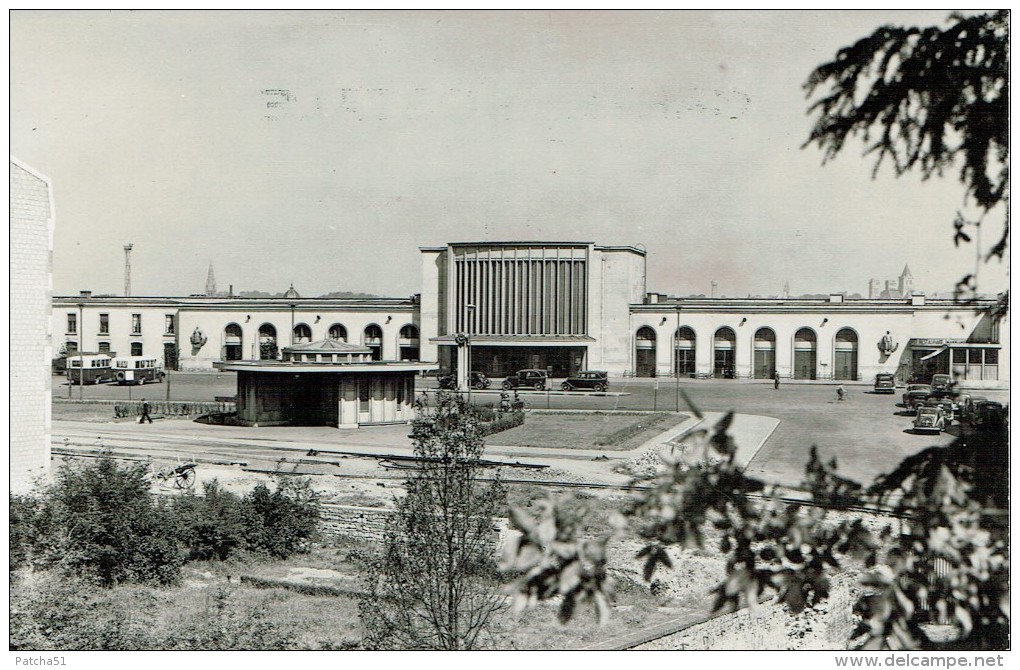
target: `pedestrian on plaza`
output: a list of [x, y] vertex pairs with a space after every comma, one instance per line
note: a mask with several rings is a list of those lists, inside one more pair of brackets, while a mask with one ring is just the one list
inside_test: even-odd
[[774, 373], [774, 389], [778, 390], [780, 387], [780, 377], [777, 370]]
[[843, 386], [840, 384], [837, 388], [836, 392], [838, 401], [845, 401], [846, 392]]
[[150, 407], [146, 400], [143, 397], [142, 402], [142, 413], [138, 423], [143, 423], [147, 420], [149, 424], [153, 423], [152, 419], [150, 415]]

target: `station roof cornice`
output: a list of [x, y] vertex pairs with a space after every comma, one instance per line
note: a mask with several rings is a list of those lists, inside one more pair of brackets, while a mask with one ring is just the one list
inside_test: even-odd
[[552, 247], [559, 246], [569, 246], [584, 247], [594, 245], [594, 242], [584, 241], [546, 241], [524, 240], [505, 240], [502, 241], [452, 242], [447, 245], [451, 247], [474, 246], [524, 246], [541, 247], [548, 246]]
[[742, 300], [711, 299], [707, 300], [661, 302], [648, 304], [642, 303], [632, 303], [629, 310], [634, 313], [673, 313], [677, 311], [692, 313], [732, 313], [745, 312], [749, 313], [798, 312], [876, 312], [953, 311], [976, 311], [995, 304], [995, 300], [984, 300], [970, 304], [962, 304], [949, 299], [945, 300], [929, 299], [923, 304], [913, 304], [905, 300], [850, 300], [842, 302], [833, 302], [823, 299], [776, 299]]
[[350, 299], [316, 298], [285, 299], [281, 298], [221, 298], [191, 297], [124, 297], [114, 296], [104, 297], [54, 296], [53, 303], [57, 305], [77, 306], [79, 304], [95, 307], [160, 307], [197, 308], [220, 311], [243, 309], [254, 311], [276, 311], [282, 309], [289, 310], [292, 304], [297, 309], [325, 309], [336, 308], [351, 311], [374, 311], [383, 310], [414, 311], [418, 307], [417, 303], [406, 298]]

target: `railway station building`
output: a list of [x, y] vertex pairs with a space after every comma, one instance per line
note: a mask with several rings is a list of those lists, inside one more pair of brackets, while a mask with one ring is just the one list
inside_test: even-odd
[[303, 298], [292, 288], [281, 299], [210, 296], [169, 297], [60, 296], [53, 299], [52, 329], [56, 348], [158, 356], [169, 369], [212, 370], [216, 362], [251, 370], [240, 363], [269, 365], [282, 360], [286, 348], [330, 340], [367, 348], [370, 360], [395, 364], [426, 362], [443, 371], [478, 370], [497, 378], [524, 368], [544, 368], [554, 377], [566, 377], [584, 369], [606, 370], [611, 376], [735, 379], [770, 379], [871, 381], [878, 372], [892, 372], [905, 381], [944, 372], [972, 387], [1006, 387], [1009, 379], [1009, 321], [994, 322], [982, 311], [992, 300], [964, 305], [909, 290], [905, 296], [851, 299], [840, 293], [821, 298], [676, 298], [647, 290], [645, 249], [634, 246], [609, 246], [586, 242], [508, 241], [504, 242], [458, 242], [420, 248], [420, 293], [407, 298], [336, 299]]

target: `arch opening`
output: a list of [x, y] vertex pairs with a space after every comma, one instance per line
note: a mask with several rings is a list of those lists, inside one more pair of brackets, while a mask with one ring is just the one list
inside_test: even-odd
[[754, 335], [752, 375], [754, 379], [769, 379], [774, 378], [776, 371], [776, 336], [775, 331], [768, 327], [758, 328]]
[[794, 339], [794, 363], [793, 378], [812, 380], [817, 379], [817, 336], [811, 328], [801, 328], [796, 333]]
[[696, 341], [696, 334], [692, 328], [685, 326], [678, 329], [674, 334], [674, 375], [678, 377], [694, 377], [696, 373], [695, 363]]
[[734, 331], [728, 327], [721, 327], [715, 333], [713, 339], [713, 376], [719, 378], [735, 378], [735, 362], [736, 336]]
[[834, 357], [834, 377], [838, 380], [858, 380], [858, 335], [852, 328], [843, 328], [838, 331], [835, 338]]
[[655, 377], [656, 367], [655, 368], [656, 352], [656, 334], [654, 330], [647, 326], [643, 326], [635, 333], [635, 376], [640, 377]]
[[239, 324], [235, 323], [230, 323], [225, 327], [223, 341], [222, 359], [227, 361], [240, 360], [243, 358], [243, 330]]
[[383, 333], [381, 327], [376, 324], [370, 324], [364, 329], [363, 336], [363, 344], [371, 350], [371, 360], [382, 360], [382, 343]]
[[278, 358], [277, 330], [273, 324], [265, 323], [259, 327], [259, 360], [274, 360]]

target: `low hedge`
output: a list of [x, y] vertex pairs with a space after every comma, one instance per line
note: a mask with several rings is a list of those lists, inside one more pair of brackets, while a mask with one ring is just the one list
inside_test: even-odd
[[487, 436], [496, 433], [504, 431], [524, 424], [524, 411], [512, 411], [508, 412], [500, 413], [498, 417], [493, 420], [481, 423], [481, 431], [483, 436]]
[[[223, 413], [231, 413], [235, 411], [235, 403], [219, 402], [191, 402], [169, 401], [152, 401], [148, 403], [150, 415], [161, 415], [169, 417], [190, 417], [208, 414]], [[142, 412], [142, 402], [117, 402], [114, 406], [115, 417], [122, 418], [140, 416]]]

